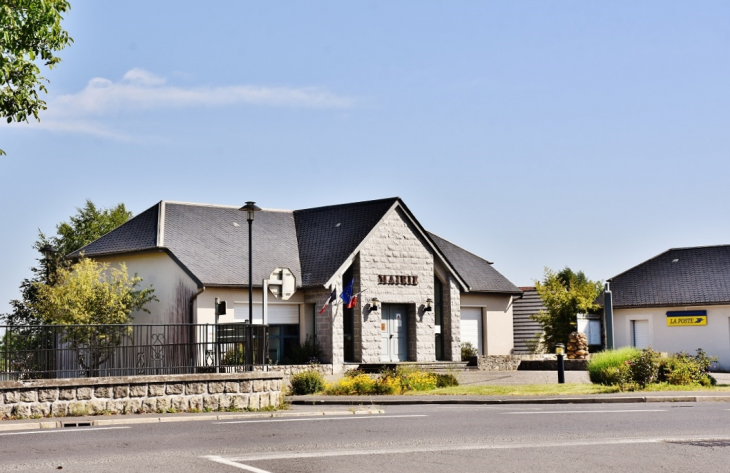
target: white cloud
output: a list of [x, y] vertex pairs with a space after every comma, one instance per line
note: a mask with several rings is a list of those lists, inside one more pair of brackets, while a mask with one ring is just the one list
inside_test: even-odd
[[49, 103], [49, 109], [66, 116], [91, 115], [102, 115], [145, 110], [196, 107], [215, 107], [251, 104], [269, 106], [318, 108], [349, 108], [352, 104], [352, 100], [346, 97], [342, 97], [317, 88], [272, 87], [249, 85], [240, 85], [213, 87], [198, 87], [186, 88], [169, 85], [164, 78], [141, 69], [132, 69], [126, 73], [121, 81], [113, 82], [104, 78], [93, 78], [83, 90], [74, 94], [64, 95]]
[[354, 104], [351, 98], [336, 95], [319, 88], [311, 87], [299, 88], [258, 86], [249, 84], [212, 87], [181, 87], [168, 84], [165, 78], [142, 69], [134, 68], [125, 73], [122, 79], [116, 82], [105, 78], [92, 78], [84, 89], [76, 93], [63, 95], [48, 100], [48, 110], [41, 116], [41, 123], [30, 121], [34, 126], [44, 129], [66, 132], [74, 132], [121, 140], [130, 139], [127, 135], [112, 130], [102, 123], [106, 116], [129, 114], [142, 111], [202, 107], [228, 107], [250, 105], [303, 108], [349, 108]]

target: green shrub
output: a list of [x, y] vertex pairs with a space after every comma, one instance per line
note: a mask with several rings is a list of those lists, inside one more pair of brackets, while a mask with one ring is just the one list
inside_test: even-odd
[[640, 350], [632, 347], [623, 348], [596, 353], [592, 355], [587, 367], [590, 379], [594, 384], [613, 385], [620, 385], [628, 382], [628, 370], [625, 366], [629, 360], [640, 354]]
[[446, 387], [459, 386], [459, 383], [455, 376], [451, 374], [444, 374], [436, 373], [435, 375], [437, 379], [437, 387], [439, 388]]
[[233, 349], [226, 351], [221, 360], [221, 365], [241, 365], [245, 364], [245, 352], [243, 343], [238, 343]]
[[716, 380], [707, 372], [712, 364], [717, 361], [717, 357], [708, 357], [702, 349], [698, 349], [696, 355], [692, 356], [684, 352], [681, 352], [663, 360], [659, 372], [659, 380], [674, 385], [691, 385], [696, 384], [704, 386], [711, 386], [716, 384]]
[[469, 342], [465, 342], [461, 344], [461, 361], [468, 361], [470, 358], [478, 355], [478, 351], [476, 347], [475, 347]]
[[629, 367], [631, 381], [635, 383], [643, 389], [647, 384], [653, 383], [658, 381], [658, 377], [660, 365], [660, 354], [648, 348], [643, 350], [638, 354], [633, 357], [626, 363]]
[[304, 343], [293, 347], [290, 354], [282, 360], [282, 364], [287, 365], [287, 364], [298, 365], [318, 363], [321, 356], [321, 350], [319, 344], [312, 340], [309, 334], [308, 334], [305, 339]]
[[323, 375], [319, 372], [313, 369], [309, 369], [300, 373], [293, 375], [290, 380], [292, 387], [292, 393], [296, 395], [303, 395], [312, 394], [323, 391], [325, 388], [325, 381]]

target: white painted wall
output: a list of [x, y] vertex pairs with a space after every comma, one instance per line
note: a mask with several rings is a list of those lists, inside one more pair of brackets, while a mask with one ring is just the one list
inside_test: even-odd
[[128, 272], [131, 276], [136, 273], [143, 279], [141, 287], [153, 286], [155, 296], [160, 300], [156, 302], [150, 302], [146, 307], [150, 313], [139, 311], [132, 314], [134, 324], [191, 323], [189, 319], [183, 321], [182, 316], [188, 316], [190, 312], [190, 298], [197, 290], [197, 285], [177, 263], [164, 252], [154, 252], [141, 254], [96, 258], [97, 261], [116, 265], [122, 262], [126, 264]]
[[483, 314], [483, 319], [484, 355], [511, 355], [514, 347], [512, 296], [507, 295], [476, 293], [461, 293], [461, 307], [480, 307]]
[[[699, 347], [705, 350], [709, 355], [719, 357], [719, 368], [725, 371], [730, 371], [730, 304], [721, 306], [703, 306], [637, 309], [614, 309], [614, 333], [616, 347], [631, 346], [631, 320], [647, 320], [649, 327], [649, 336], [651, 347], [656, 351], [673, 353], [684, 351], [693, 355]], [[667, 326], [666, 311], [684, 311], [688, 310], [707, 310], [707, 326], [696, 326], [674, 327]]]

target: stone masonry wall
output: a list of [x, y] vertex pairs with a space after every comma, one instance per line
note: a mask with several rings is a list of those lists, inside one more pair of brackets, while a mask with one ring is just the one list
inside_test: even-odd
[[[433, 312], [423, 312], [426, 300], [434, 297], [434, 270], [433, 255], [430, 248], [399, 208], [386, 217], [364, 244], [359, 255], [360, 276], [359, 281], [360, 286], [368, 290], [362, 295], [363, 299], [355, 316], [360, 318], [359, 324], [362, 344], [356, 357], [363, 363], [381, 363], [381, 312], [370, 312], [369, 301], [375, 296], [384, 304], [406, 304], [413, 307], [415, 317], [407, 323], [414, 323], [414, 327], [408, 327], [409, 335], [409, 345], [415, 342], [415, 350], [409, 349], [410, 354], [416, 358], [408, 361], [435, 361], [435, 322]], [[379, 284], [378, 275], [418, 276], [418, 284], [414, 286], [404, 285], [387, 285]]]
[[332, 363], [333, 358], [332, 347], [333, 325], [333, 307], [331, 306], [325, 310], [322, 314], [318, 314], [321, 308], [331, 295], [331, 291], [324, 288], [319, 288], [315, 289], [308, 289], [305, 294], [305, 303], [310, 303], [315, 305], [315, 330], [316, 340], [319, 345], [322, 355], [322, 362]]
[[177, 412], [259, 409], [278, 406], [282, 397], [283, 375], [279, 373], [219, 374], [172, 375], [40, 380], [26, 382], [14, 381], [0, 382], [0, 419], [23, 418], [58, 417], [97, 414], [117, 414]]
[[461, 361], [460, 317], [460, 308], [461, 304], [459, 284], [451, 275], [448, 281], [444, 284], [443, 305], [444, 315], [443, 313], [444, 324], [442, 329], [444, 330], [444, 355], [447, 361]]

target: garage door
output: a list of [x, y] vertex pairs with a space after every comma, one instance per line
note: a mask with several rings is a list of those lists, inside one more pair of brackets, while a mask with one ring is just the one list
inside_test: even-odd
[[[299, 324], [299, 304], [275, 304], [269, 303], [267, 306], [268, 317], [267, 321], [269, 325], [284, 324]], [[248, 319], [248, 304], [236, 302], [234, 308], [234, 320], [239, 321], [243, 321]], [[253, 303], [253, 320], [256, 325], [262, 323], [262, 304]]]
[[483, 355], [482, 318], [482, 312], [481, 308], [475, 308], [461, 307], [461, 343], [470, 342], [473, 346], [477, 348], [480, 355]]
[[634, 347], [642, 349], [650, 347], [649, 324], [647, 320], [631, 320], [632, 328], [632, 343]]

